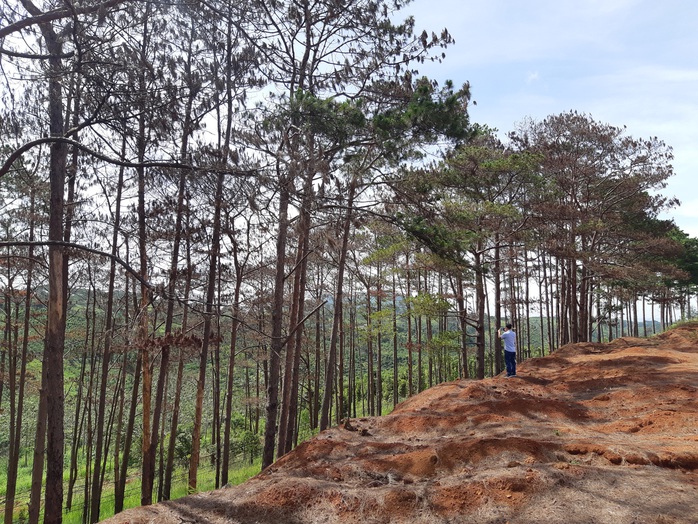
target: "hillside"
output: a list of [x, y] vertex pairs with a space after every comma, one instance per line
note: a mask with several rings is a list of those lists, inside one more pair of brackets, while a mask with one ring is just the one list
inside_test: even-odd
[[388, 417], [352, 419], [313, 438], [245, 484], [125, 512], [104, 522], [113, 523], [336, 523], [498, 523], [671, 524], [698, 523], [698, 324], [689, 324], [650, 339], [623, 338], [608, 344], [580, 344], [565, 346], [548, 357], [529, 360], [519, 366], [519, 377], [508, 379], [501, 376], [483, 381], [459, 381], [438, 385], [404, 402]]

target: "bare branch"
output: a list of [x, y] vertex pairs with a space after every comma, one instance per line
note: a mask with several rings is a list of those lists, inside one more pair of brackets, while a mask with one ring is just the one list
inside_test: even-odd
[[178, 162], [158, 161], [145, 162], [141, 163], [122, 160], [109, 157], [88, 147], [81, 143], [72, 139], [64, 137], [45, 137], [27, 143], [18, 148], [11, 154], [0, 168], [0, 178], [8, 173], [13, 163], [21, 157], [26, 152], [33, 148], [43, 144], [50, 144], [59, 142], [68, 144], [84, 151], [94, 157], [114, 165], [132, 168], [138, 168], [142, 167], [149, 168], [156, 167], [195, 170], [205, 170], [213, 172], [220, 172], [242, 176], [253, 176], [257, 172], [253, 170], [221, 170], [221, 168], [216, 166], [208, 166], [196, 167], [191, 165]]
[[[32, 16], [0, 28], [0, 39], [31, 26], [43, 24], [65, 18], [72, 17], [76, 14], [80, 15], [96, 13], [129, 1], [131, 0], [108, 0], [103, 3], [90, 6], [66, 8], [49, 11], [41, 14], [38, 10], [30, 9]], [[27, 8], [26, 2], [24, 7]]]
[[[31, 59], [44, 60], [57, 57], [53, 55], [45, 55], [39, 54], [23, 53], [9, 50], [0, 46], [0, 54], [16, 58], [26, 58]], [[59, 58], [68, 58], [72, 57], [75, 53], [70, 52], [57, 56]]]
[[13, 247], [31, 247], [54, 246], [65, 247], [86, 252], [113, 260], [120, 265], [143, 285], [154, 290], [154, 286], [140, 276], [138, 271], [133, 268], [126, 262], [117, 256], [97, 249], [90, 248], [86, 246], [70, 242], [56, 241], [50, 241], [0, 241], [0, 248]]

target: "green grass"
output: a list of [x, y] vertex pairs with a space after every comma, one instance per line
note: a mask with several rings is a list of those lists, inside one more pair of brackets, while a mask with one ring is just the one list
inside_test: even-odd
[[675, 322], [666, 329], [666, 331], [676, 328], [689, 325], [694, 325], [698, 323], [698, 317], [690, 317], [692, 318], [682, 319]]
[[242, 466], [230, 472], [228, 481], [230, 485], [236, 485], [240, 484], [244, 482], [250, 478], [260, 473], [261, 469], [261, 459], [257, 459], [253, 464], [249, 464]]
[[[31, 462], [28, 466], [24, 466], [24, 460], [20, 460], [18, 469], [16, 490], [15, 503], [15, 519], [18, 519], [22, 509], [27, 510], [30, 497], [31, 483]], [[0, 501], [4, 503], [6, 495], [7, 481], [7, 464], [4, 463], [0, 472]]]
[[[14, 522], [20, 522], [27, 514], [30, 495], [31, 481], [31, 467], [19, 467]], [[70, 511], [64, 511], [63, 520], [64, 524], [82, 524], [82, 518], [84, 502], [83, 492], [84, 480], [84, 469], [76, 482], [73, 494], [73, 499]], [[237, 465], [229, 474], [229, 485], [238, 485], [261, 471], [261, 461], [257, 460], [251, 465], [246, 462]], [[112, 516], [114, 512], [114, 492], [113, 481], [105, 480], [105, 484], [100, 507], [100, 520]], [[125, 509], [140, 506], [141, 494], [141, 485], [140, 478], [134, 477], [126, 486], [124, 505]], [[188, 483], [186, 467], [177, 470], [173, 476], [173, 485], [171, 498], [176, 499], [188, 495]], [[208, 491], [215, 489], [215, 470], [211, 468], [201, 468], [198, 475], [197, 492]], [[0, 500], [4, 499], [7, 479], [5, 470], [0, 470]], [[67, 494], [68, 472], [66, 469], [65, 479], [64, 498]]]

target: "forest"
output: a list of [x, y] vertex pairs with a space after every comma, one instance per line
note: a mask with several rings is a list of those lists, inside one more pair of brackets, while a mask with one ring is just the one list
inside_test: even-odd
[[633, 138], [626, 130], [574, 110], [503, 131], [469, 120], [470, 87], [420, 76], [419, 65], [443, 60], [453, 39], [446, 29], [424, 30], [401, 12], [407, 0], [0, 0], [0, 286], [2, 290], [0, 364], [0, 490], [5, 522], [96, 522], [131, 505], [144, 505], [235, 482], [260, 471], [312, 435], [349, 417], [380, 416], [408, 397], [440, 382], [497, 375], [504, 365], [497, 327], [512, 322], [518, 334], [519, 360], [544, 355], [567, 343], [651, 335], [695, 314], [698, 277], [698, 241], [661, 216], [680, 203], [660, 193], [673, 173], [671, 147], [657, 137]]

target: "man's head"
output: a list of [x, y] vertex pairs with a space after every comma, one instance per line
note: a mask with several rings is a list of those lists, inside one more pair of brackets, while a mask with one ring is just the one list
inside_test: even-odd
[[506, 328], [507, 330], [511, 330], [512, 328], [512, 324], [508, 323], [507, 325], [506, 323]]

